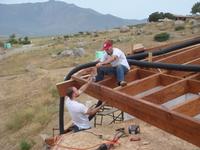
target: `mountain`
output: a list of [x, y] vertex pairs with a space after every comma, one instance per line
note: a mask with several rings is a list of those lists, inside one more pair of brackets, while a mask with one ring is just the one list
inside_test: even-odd
[[18, 4], [0, 4], [0, 35], [10, 35], [13, 33], [20, 35], [38, 36], [45, 35], [66, 34], [79, 32], [82, 31], [95, 31], [105, 29], [109, 29], [115, 27], [119, 27], [125, 25], [132, 25], [146, 22], [146, 20], [134, 20], [124, 19], [110, 15], [109, 14], [105, 15], [99, 13], [91, 9], [80, 8], [73, 4], [69, 4], [61, 1], [50, 0], [47, 2], [28, 3]]

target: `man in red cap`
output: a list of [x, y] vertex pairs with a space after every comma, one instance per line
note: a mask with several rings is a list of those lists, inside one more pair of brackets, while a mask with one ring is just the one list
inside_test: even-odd
[[[115, 75], [117, 79], [118, 85], [123, 86], [125, 86], [127, 83], [124, 78], [125, 74], [127, 73], [130, 68], [130, 67], [127, 61], [125, 54], [120, 49], [116, 48], [113, 47], [113, 43], [112, 40], [108, 40], [104, 42], [103, 47], [102, 49], [106, 51], [105, 55], [104, 53], [103, 61], [100, 62], [96, 64], [97, 70], [97, 76], [95, 77], [95, 81], [97, 82], [104, 79], [104, 75], [114, 74]], [[106, 66], [109, 64], [110, 64], [110, 66]]]

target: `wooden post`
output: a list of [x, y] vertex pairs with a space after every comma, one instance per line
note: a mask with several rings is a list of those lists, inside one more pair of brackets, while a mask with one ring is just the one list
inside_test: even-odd
[[152, 62], [152, 52], [149, 52], [148, 55], [148, 61], [151, 62]]

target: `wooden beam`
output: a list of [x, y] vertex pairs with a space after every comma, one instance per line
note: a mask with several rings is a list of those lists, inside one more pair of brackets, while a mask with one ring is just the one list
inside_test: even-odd
[[192, 117], [198, 114], [200, 114], [200, 95], [199, 98], [192, 99], [186, 102], [172, 108], [172, 110], [178, 112]]
[[66, 96], [66, 92], [67, 88], [74, 86], [78, 88], [81, 86], [77, 81], [73, 80], [70, 80], [62, 82], [56, 84], [58, 91], [59, 95], [61, 96], [59, 97], [63, 97]]
[[181, 51], [185, 51], [191, 49], [192, 48], [199, 47], [200, 45], [194, 45], [192, 46], [186, 47], [181, 49], [170, 52], [162, 55], [155, 56], [153, 57], [153, 61], [159, 62], [160, 61], [162, 60], [160, 59], [164, 59], [168, 57], [172, 57], [171, 56], [181, 52]]
[[192, 93], [196, 93], [199, 94], [200, 92], [200, 81], [188, 80], [188, 91]]
[[191, 79], [195, 80], [200, 81], [200, 73], [198, 73], [196, 74], [192, 76], [191, 75]]
[[[170, 70], [165, 73], [167, 74], [177, 76], [183, 77], [184, 78], [196, 73], [197, 72], [193, 72], [179, 71]], [[198, 59], [195, 59], [191, 61], [184, 63], [185, 65], [190, 64], [191, 65], [195, 65], [200, 64], [200, 58], [196, 58]]]
[[156, 62], [169, 63], [182, 64], [189, 61], [196, 59], [200, 57], [200, 54], [199, 47], [194, 47], [196, 48], [192, 48], [190, 49], [176, 54], [162, 59]]
[[160, 104], [159, 105], [169, 101], [186, 93], [187, 90], [188, 92], [187, 86], [187, 82], [186, 80], [182, 81], [182, 80], [180, 81], [176, 81], [178, 82], [169, 85], [161, 89], [161, 90], [154, 93], [150, 95], [143, 97], [143, 99], [156, 104]]
[[[178, 78], [171, 76], [160, 74], [156, 74], [152, 75], [143, 79], [135, 81], [130, 83], [126, 86], [118, 89], [120, 91], [127, 94], [135, 96], [133, 95], [135, 95], [146, 91], [157, 87], [159, 86], [162, 87], [158, 90], [161, 90], [163, 87], [173, 83], [181, 79], [179, 78]], [[149, 92], [148, 96], [150, 94]]]
[[[153, 74], [155, 74], [155, 72], [145, 70], [141, 69], [134, 69], [132, 70], [131, 70], [125, 75], [125, 79], [127, 82], [131, 82], [136, 80], [144, 78]], [[111, 88], [115, 88], [118, 87], [117, 81], [115, 76], [106, 76], [106, 78], [101, 81], [97, 82], [100, 84]]]
[[[103, 101], [107, 101], [110, 105], [115, 107], [123, 111], [135, 116], [140, 119], [145, 121], [153, 125], [185, 140], [195, 145], [200, 146], [200, 122], [188, 117], [172, 111], [170, 111], [152, 103], [145, 101], [141, 99], [134, 99], [133, 97], [119, 91], [115, 91], [109, 88], [102, 85], [100, 85], [96, 83], [91, 83], [87, 89], [86, 92], [87, 94]], [[87, 82], [82, 79], [78, 79], [80, 78], [72, 77], [77, 81], [81, 83], [82, 84]]]
[[154, 75], [144, 78], [140, 80], [133, 81], [126, 86], [119, 89], [117, 89], [121, 92], [131, 95], [135, 95], [139, 93], [154, 87], [159, 84], [159, 74], [155, 74], [157, 75]]

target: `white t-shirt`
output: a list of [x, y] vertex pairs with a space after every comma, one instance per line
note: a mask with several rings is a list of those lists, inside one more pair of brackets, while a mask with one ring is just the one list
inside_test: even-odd
[[[121, 50], [117, 48], [113, 48], [113, 51], [112, 56], [117, 56], [117, 59], [115, 61], [111, 62], [111, 65], [114, 67], [120, 65], [120, 64], [124, 66], [125, 66], [129, 71], [130, 67], [128, 63], [125, 55]], [[110, 57], [110, 54], [109, 56], [106, 52], [103, 57], [105, 58], [101, 59], [104, 61], [105, 60], [109, 57]]]
[[88, 108], [84, 105], [83, 104], [78, 102], [79, 101], [71, 100], [71, 99], [67, 97], [67, 99], [65, 101], [65, 105], [67, 108], [71, 116], [72, 120], [75, 125], [79, 127], [79, 129], [86, 129], [91, 128], [90, 121], [89, 123], [88, 115], [85, 115], [85, 114], [88, 110]]

